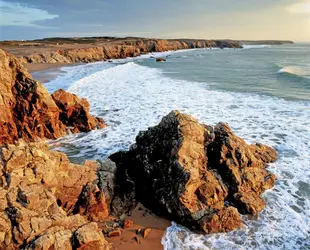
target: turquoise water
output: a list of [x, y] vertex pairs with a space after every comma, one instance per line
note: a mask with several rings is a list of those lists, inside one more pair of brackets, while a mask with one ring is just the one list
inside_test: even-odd
[[63, 68], [64, 73], [46, 85], [51, 92], [59, 88], [63, 88], [89, 100], [92, 114], [105, 118], [108, 128], [84, 134], [72, 135], [50, 142], [51, 147], [66, 152], [71, 161], [80, 162], [86, 159], [102, 159], [119, 150], [127, 150], [134, 141], [138, 132], [159, 123], [162, 117], [174, 109], [193, 115], [201, 122], [213, 125], [220, 121], [227, 122], [237, 134], [249, 143], [261, 142], [274, 147], [278, 151], [279, 160], [268, 168], [277, 176], [276, 186], [263, 195], [268, 206], [255, 218], [243, 217], [244, 227], [226, 234], [198, 235], [176, 224], [168, 228], [162, 242], [165, 250], [192, 249], [310, 249], [310, 45], [295, 44], [287, 46], [265, 47], [261, 46], [242, 49], [213, 50], [207, 49], [161, 53], [152, 56], [166, 57], [167, 63], [157, 63], [148, 55], [134, 59], [116, 60], [112, 63], [102, 62]]

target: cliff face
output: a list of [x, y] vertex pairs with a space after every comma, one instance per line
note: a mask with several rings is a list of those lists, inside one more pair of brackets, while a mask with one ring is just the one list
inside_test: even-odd
[[[26, 141], [32, 141], [39, 138], [46, 139], [53, 139], [58, 138], [66, 134], [68, 127], [74, 126], [72, 132], [86, 132], [92, 129], [104, 127], [103, 120], [94, 118], [89, 115], [89, 105], [87, 101], [75, 98], [75, 103], [71, 110], [75, 109], [75, 117], [80, 124], [70, 124], [70, 118], [65, 116], [67, 113], [62, 113], [63, 106], [59, 107], [56, 103], [60, 103], [54, 98], [54, 100], [47, 90], [41, 83], [34, 80], [15, 57], [0, 49], [0, 145], [4, 143], [12, 143], [20, 138]], [[89, 120], [96, 124], [88, 127]], [[83, 127], [87, 127], [84, 129], [79, 129]], [[85, 112], [78, 112], [81, 110]]]
[[145, 53], [171, 51], [184, 49], [205, 48], [210, 48], [214, 47], [223, 48], [242, 48], [241, 44], [237, 41], [219, 40], [151, 40], [144, 39], [142, 40], [135, 40], [125, 41], [119, 44], [114, 44], [112, 43], [100, 46], [96, 46], [85, 48], [55, 49], [56, 50], [21, 57], [22, 63], [69, 63], [88, 62], [92, 62], [110, 59], [114, 59], [130, 57], [135, 57]]

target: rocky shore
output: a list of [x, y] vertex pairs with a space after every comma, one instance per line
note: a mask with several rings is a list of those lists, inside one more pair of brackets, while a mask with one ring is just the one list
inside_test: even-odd
[[4, 143], [12, 143], [20, 138], [26, 141], [34, 141], [40, 139], [55, 139], [70, 133], [86, 132], [98, 128], [104, 128], [105, 126], [103, 119], [94, 117], [89, 114], [89, 102], [85, 99], [81, 99], [74, 95], [60, 90], [51, 95], [41, 83], [32, 79], [31, 75], [27, 71], [15, 57], [0, 49], [0, 83], [0, 145]]
[[[142, 210], [179, 223], [199, 233], [211, 233], [228, 232], [242, 226], [241, 214], [258, 214], [266, 205], [261, 196], [264, 191], [274, 186], [276, 177], [265, 168], [277, 159], [276, 150], [261, 144], [249, 145], [234, 134], [226, 123], [218, 123], [215, 127], [199, 123], [193, 116], [174, 111], [164, 117], [159, 124], [139, 133], [135, 142], [128, 151], [118, 152], [105, 159], [98, 161], [87, 161], [82, 165], [70, 163], [65, 154], [51, 150], [40, 140], [57, 138], [68, 133], [87, 132], [94, 129], [101, 129], [105, 126], [103, 120], [89, 115], [89, 102], [61, 89], [50, 95], [41, 83], [34, 80], [14, 57], [8, 53], [0, 50], [0, 190], [0, 249], [56, 249], [99, 249], [149, 249], [156, 245], [142, 245], [148, 240], [152, 240], [155, 234], [159, 239], [162, 232], [155, 229], [156, 223], [169, 226], [164, 222], [153, 222], [153, 226], [137, 227], [131, 216]], [[126, 244], [134, 244], [135, 248]]]

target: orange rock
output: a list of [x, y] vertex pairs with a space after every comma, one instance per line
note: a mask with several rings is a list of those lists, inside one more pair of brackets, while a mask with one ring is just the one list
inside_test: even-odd
[[175, 50], [197, 48], [217, 47], [222, 48], [226, 47], [233, 48], [242, 48], [241, 43], [237, 41], [219, 40], [191, 40], [187, 39], [173, 40], [151, 39], [131, 39], [121, 43], [117, 42], [94, 47], [80, 48], [59, 49], [52, 51], [39, 54], [28, 55], [19, 59], [25, 63], [69, 63], [94, 62], [104, 60], [115, 59], [138, 56], [145, 53], [160, 52]]
[[16, 145], [8, 145], [0, 148], [0, 249], [18, 249], [26, 244], [26, 249], [42, 249], [44, 245], [51, 249], [60, 249], [56, 247], [61, 245], [62, 249], [72, 249], [72, 232], [76, 231], [74, 235], [77, 243], [76, 248], [89, 249], [94, 246], [103, 246], [97, 249], [109, 249], [104, 240], [103, 236], [96, 223], [88, 224], [87, 219], [96, 220], [103, 220], [109, 213], [109, 205], [105, 197], [111, 196], [105, 188], [97, 185], [98, 183], [109, 181], [105, 172], [107, 169], [109, 174], [113, 175], [113, 164], [108, 162], [97, 163], [88, 161], [83, 165], [72, 164], [63, 153], [48, 150], [47, 144], [39, 143], [28, 143], [21, 142]]
[[117, 237], [121, 236], [121, 230], [119, 229], [115, 229], [117, 230], [114, 230], [108, 233], [108, 237], [111, 237], [109, 238], [113, 237]]
[[[93, 117], [89, 113], [89, 105], [86, 99], [81, 99], [74, 95], [65, 92], [64, 96], [74, 103], [60, 110], [46, 88], [40, 82], [34, 81], [27, 71], [15, 57], [8, 53], [0, 49], [0, 145], [7, 143], [13, 143], [19, 139], [23, 139], [26, 141], [34, 141], [40, 138], [45, 139], [55, 139], [67, 134], [67, 126], [74, 126], [74, 132], [86, 132], [93, 129], [106, 127], [102, 119]], [[58, 103], [63, 104], [60, 100]]]
[[133, 221], [129, 219], [125, 219], [123, 223], [123, 229], [133, 228], [132, 227], [134, 226], [134, 222]]
[[96, 118], [90, 115], [89, 111], [90, 107], [88, 101], [84, 98], [80, 98], [75, 95], [60, 89], [53, 93], [52, 97], [61, 112], [59, 118], [67, 127], [74, 127], [70, 130], [74, 133], [83, 132], [88, 132], [95, 129], [101, 129], [106, 127], [102, 118]]
[[150, 228], [146, 228], [142, 230], [141, 234], [144, 239], [146, 239], [149, 234], [151, 231], [151, 229]]

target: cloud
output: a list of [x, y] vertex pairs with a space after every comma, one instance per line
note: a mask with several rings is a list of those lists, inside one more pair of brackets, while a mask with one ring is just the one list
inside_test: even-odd
[[261, 39], [259, 38], [282, 39], [295, 38], [301, 39], [308, 30], [308, 14], [292, 14], [292, 12], [304, 13], [304, 4], [300, 8], [300, 4], [309, 3], [310, 0], [279, 0], [275, 1], [265, 0], [222, 0], [218, 1], [208, 0], [102, 0], [0, 0], [0, 13], [5, 15], [0, 15], [0, 39], [27, 39], [57, 36], [93, 36], [114, 35], [121, 36], [132, 35], [154, 37], [162, 37], [223, 38]]
[[303, 1], [296, 3], [291, 4], [286, 7], [286, 9], [288, 12], [300, 14], [310, 14], [310, 0], [303, 0]]
[[0, 26], [14, 26], [35, 27], [39, 27], [39, 25], [35, 22], [45, 20], [50, 20], [58, 17], [58, 15], [49, 14], [47, 11], [35, 8], [24, 6], [18, 3], [12, 3], [1, 1], [0, 2], [0, 14], [1, 12], [0, 21]]

